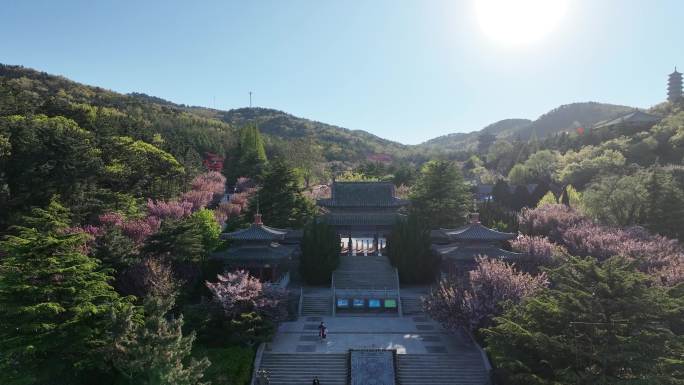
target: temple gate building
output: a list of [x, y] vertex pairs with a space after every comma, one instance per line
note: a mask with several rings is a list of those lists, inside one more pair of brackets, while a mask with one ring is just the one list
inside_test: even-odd
[[324, 210], [322, 220], [335, 228], [343, 248], [343, 253], [351, 255], [374, 255], [381, 254], [385, 244], [385, 240], [392, 227], [401, 216], [400, 209], [408, 205], [408, 201], [397, 197], [394, 185], [390, 182], [333, 182], [330, 199], [321, 199], [316, 203]]
[[433, 251], [442, 258], [442, 274], [464, 275], [476, 267], [475, 259], [479, 256], [485, 256], [510, 262], [514, 262], [525, 255], [503, 249], [503, 243], [518, 236], [514, 233], [501, 232], [485, 227], [480, 223], [478, 214], [471, 214], [470, 223], [457, 229], [440, 229], [431, 231]]
[[225, 251], [215, 253], [211, 258], [222, 262], [224, 270], [228, 271], [239, 270], [246, 270], [253, 276], [264, 282], [279, 283], [285, 287], [289, 282], [289, 274], [295, 264], [299, 251], [296, 237], [298, 232], [288, 230], [269, 227], [263, 224], [260, 214], [256, 214], [254, 221], [248, 228], [222, 234], [222, 238], [234, 241], [232, 245]]

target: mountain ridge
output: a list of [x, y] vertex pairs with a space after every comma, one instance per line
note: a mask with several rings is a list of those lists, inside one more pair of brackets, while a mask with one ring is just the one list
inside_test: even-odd
[[477, 144], [478, 135], [488, 133], [500, 138], [513, 138], [528, 139], [536, 137], [543, 137], [582, 126], [588, 126], [633, 110], [633, 107], [593, 102], [581, 102], [562, 105], [542, 115], [535, 120], [520, 118], [502, 119], [481, 129], [463, 133], [452, 133], [433, 138], [416, 145], [407, 145], [381, 137], [364, 130], [353, 130], [335, 125], [300, 117], [275, 109], [259, 107], [222, 110], [176, 103], [157, 97], [138, 92], [124, 94], [96, 86], [86, 85], [58, 75], [54, 75], [25, 67], [0, 64], [0, 77], [19, 79], [23, 77], [44, 82], [56, 88], [55, 95], [63, 88], [80, 87], [89, 90], [90, 94], [78, 96], [85, 100], [91, 100], [93, 105], [107, 105], [130, 104], [153, 105], [225, 123], [234, 128], [256, 121], [263, 133], [277, 146], [279, 142], [305, 138], [312, 138], [321, 144], [327, 161], [357, 162], [366, 160], [374, 154], [386, 154], [396, 158], [419, 160], [427, 158], [435, 153], [464, 152], [472, 150]]

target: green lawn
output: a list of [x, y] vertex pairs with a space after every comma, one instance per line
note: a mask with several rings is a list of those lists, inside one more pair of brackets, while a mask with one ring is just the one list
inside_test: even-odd
[[194, 356], [199, 357], [206, 356], [211, 361], [211, 365], [205, 372], [205, 380], [209, 382], [213, 385], [248, 385], [251, 378], [252, 368], [255, 351], [253, 348], [236, 346], [232, 346], [224, 348], [205, 347], [197, 345], [194, 350]]

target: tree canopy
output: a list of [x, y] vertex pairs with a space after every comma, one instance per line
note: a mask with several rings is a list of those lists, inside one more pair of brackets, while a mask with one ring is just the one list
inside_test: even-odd
[[528, 298], [518, 305], [510, 307], [504, 314], [496, 319], [496, 325], [484, 331], [486, 335], [487, 349], [505, 382], [511, 384], [551, 384], [564, 383], [587, 384], [675, 384], [684, 380], [682, 352], [684, 348], [681, 319], [684, 309], [681, 288], [667, 289], [650, 285], [648, 277], [635, 271], [627, 260], [617, 257], [600, 263], [591, 258], [574, 259], [551, 272], [552, 287], [537, 296]]
[[412, 208], [419, 219], [425, 223], [431, 229], [456, 227], [464, 222], [469, 209], [472, 205], [471, 194], [463, 179], [461, 172], [452, 162], [441, 160], [427, 162], [421, 169], [421, 173], [411, 192]]

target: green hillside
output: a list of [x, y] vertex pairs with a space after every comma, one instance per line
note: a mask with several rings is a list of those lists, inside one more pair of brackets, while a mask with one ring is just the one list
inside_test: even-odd
[[573, 131], [578, 127], [590, 127], [598, 122], [616, 117], [631, 111], [632, 107], [592, 102], [583, 102], [564, 105], [550, 111], [533, 121], [526, 119], [505, 119], [494, 123], [480, 130], [467, 133], [455, 133], [442, 136], [429, 140], [419, 145], [420, 148], [435, 152], [472, 151], [476, 148], [479, 135], [485, 133], [493, 135], [500, 139], [506, 138], [516, 140], [528, 140], [532, 138], [541, 139], [560, 132]]
[[329, 161], [348, 161], [353, 162], [366, 159], [369, 155], [378, 154], [386, 154], [396, 157], [407, 157], [413, 154], [412, 147], [381, 138], [362, 130], [352, 130], [291, 115], [281, 111], [265, 108], [243, 108], [226, 111], [209, 110], [198, 107], [191, 107], [190, 111], [211, 115], [235, 127], [242, 126], [251, 122], [257, 122], [260, 131], [268, 138], [288, 141], [289, 140], [307, 138], [314, 140], [322, 146], [325, 159]]

